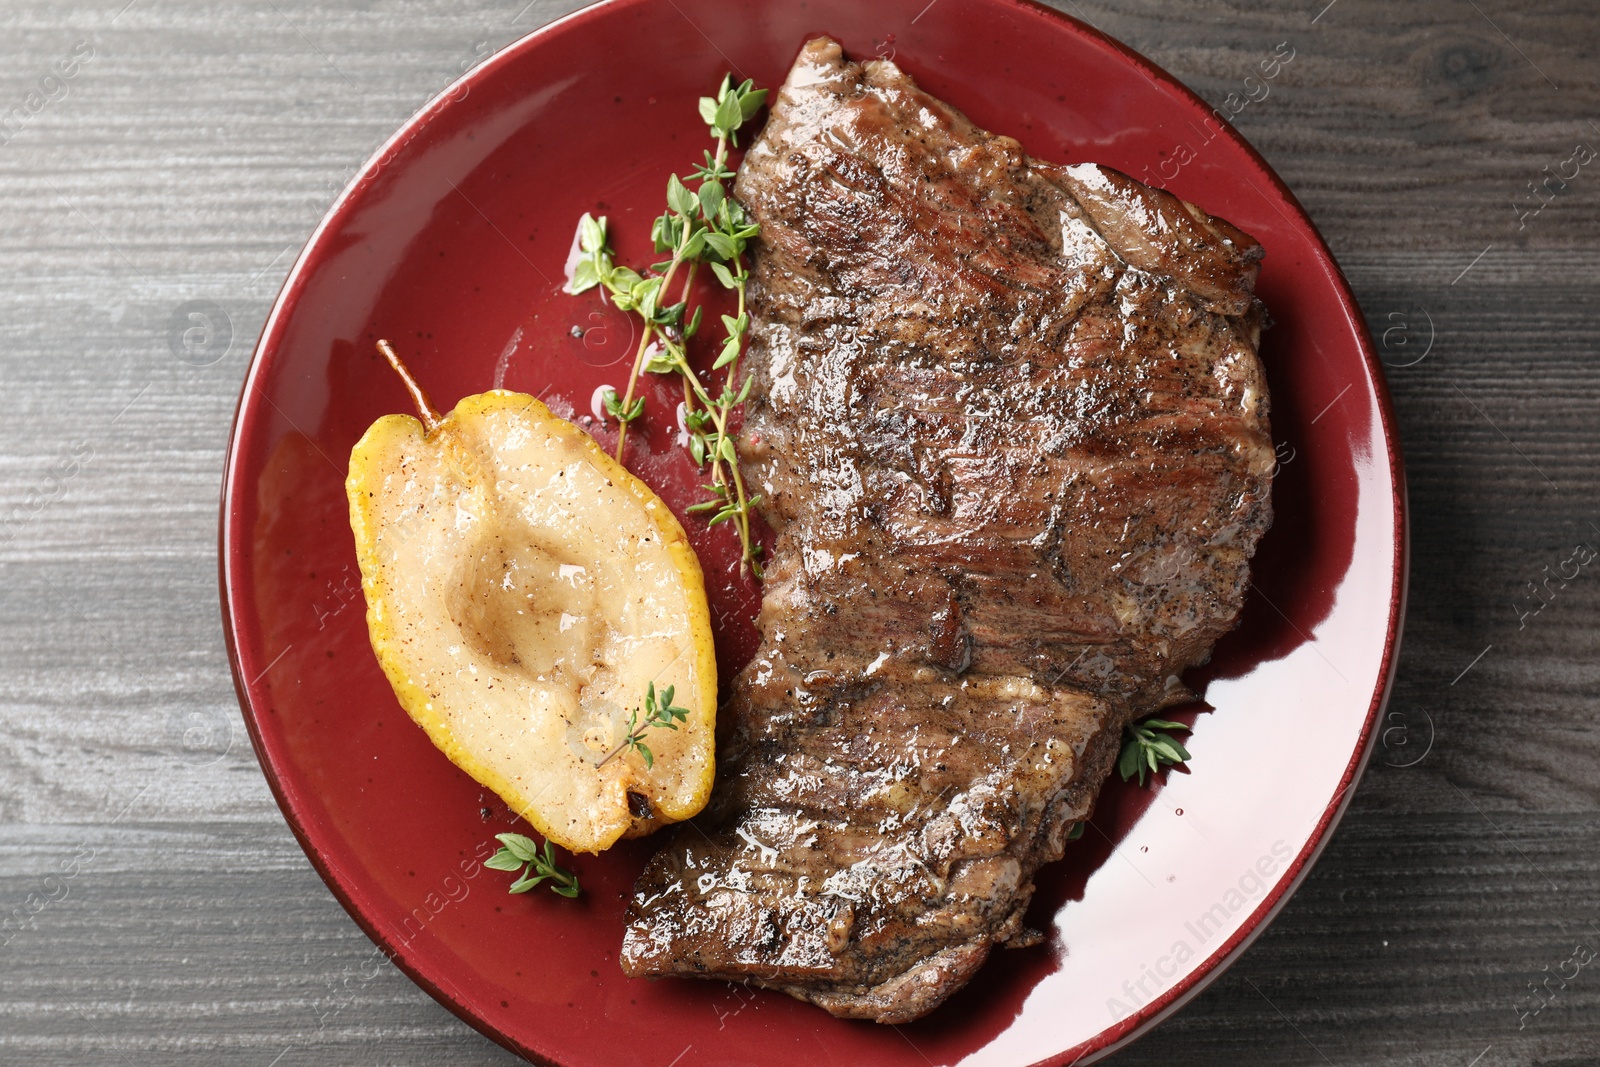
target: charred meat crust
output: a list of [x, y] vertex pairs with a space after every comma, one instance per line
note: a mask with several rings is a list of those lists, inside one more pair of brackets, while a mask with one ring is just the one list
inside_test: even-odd
[[733, 686], [711, 806], [656, 854], [637, 882], [621, 959], [627, 974], [713, 976], [776, 988], [843, 1016], [901, 1023], [924, 1015], [970, 979], [995, 945], [1029, 943], [1023, 920], [1037, 867], [1060, 857], [1070, 824], [1087, 817], [1130, 721], [1185, 697], [1179, 680], [1237, 620], [1256, 543], [1270, 522], [1267, 392], [1255, 349], [1264, 313], [1252, 295], [1261, 246], [1228, 223], [1103, 166], [1042, 164], [925, 93], [890, 62], [848, 63], [832, 40], [807, 44], [740, 170], [735, 192], [763, 228], [752, 271], [752, 391], [739, 453], [777, 535], [758, 623], [765, 642]]

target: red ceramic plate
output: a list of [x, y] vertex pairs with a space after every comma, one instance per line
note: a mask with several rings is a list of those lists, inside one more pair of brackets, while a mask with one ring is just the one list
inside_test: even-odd
[[[233, 670], [255, 749], [289, 823], [331, 889], [374, 940], [421, 986], [485, 1034], [531, 1058], [571, 1066], [639, 1064], [883, 1065], [1085, 1063], [1137, 1035], [1193, 995], [1266, 924], [1315, 859], [1360, 772], [1394, 664], [1406, 569], [1402, 478], [1389, 404], [1360, 316], [1328, 250], [1292, 195], [1259, 157], [1176, 80], [1083, 25], [1016, 0], [766, 3], [761, 0], [615, 0], [556, 22], [491, 58], [406, 124], [340, 198], [297, 262], [266, 325], [243, 391], [227, 465], [221, 533], [222, 588]], [[997, 954], [978, 979], [925, 1022], [897, 1028], [837, 1020], [786, 997], [723, 984], [624, 979], [616, 961], [629, 887], [653, 845], [647, 840], [574, 861], [587, 890], [582, 900], [506, 895], [507, 877], [480, 866], [493, 833], [515, 828], [503, 807], [439, 755], [398, 706], [370, 651], [342, 485], [349, 448], [378, 415], [408, 409], [407, 397], [371, 348], [379, 335], [393, 339], [440, 404], [498, 385], [537, 394], [559, 411], [583, 416], [597, 387], [624, 377], [628, 321], [558, 290], [577, 216], [588, 210], [610, 215], [625, 260], [649, 261], [643, 244], [670, 171], [688, 169], [708, 143], [694, 104], [729, 69], [774, 87], [805, 39], [826, 31], [856, 56], [891, 53], [926, 88], [1047, 160], [1103, 162], [1169, 188], [1252, 232], [1268, 249], [1258, 291], [1276, 320], [1263, 345], [1282, 463], [1275, 489], [1277, 522], [1263, 543], [1242, 624], [1194, 679], [1208, 702], [1189, 709], [1191, 772], [1163, 775], [1156, 789], [1108, 786], [1089, 833], [1041, 877], [1030, 922], [1050, 935], [1041, 947]], [[684, 519], [705, 562], [725, 678], [751, 652], [757, 591], [731, 569], [726, 526], [709, 535], [694, 516]], [[661, 418], [631, 464], [677, 508], [691, 502], [694, 475]]]

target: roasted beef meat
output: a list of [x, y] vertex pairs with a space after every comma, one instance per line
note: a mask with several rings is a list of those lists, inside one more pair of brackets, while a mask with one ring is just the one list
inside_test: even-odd
[[741, 167], [734, 192], [762, 227], [751, 280], [753, 386], [740, 456], [776, 536], [758, 620], [764, 644], [732, 686], [712, 803], [654, 856], [638, 881], [621, 959], [628, 974], [708, 976], [780, 989], [843, 1016], [900, 1022], [923, 1016], [974, 975], [993, 947], [1034, 941], [1023, 920], [1039, 865], [1060, 858], [1071, 825], [1088, 817], [1130, 721], [1189, 697], [1178, 677], [1236, 623], [1248, 583], [1248, 561], [1270, 520], [1268, 398], [1256, 351], [1264, 313], [1252, 292], [1262, 248], [1231, 224], [1103, 166], [1044, 164], [925, 93], [891, 62], [848, 63], [832, 40], [807, 44]]

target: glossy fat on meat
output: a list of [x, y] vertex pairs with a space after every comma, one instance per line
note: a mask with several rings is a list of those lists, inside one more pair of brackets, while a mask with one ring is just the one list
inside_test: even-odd
[[848, 63], [830, 39], [806, 45], [740, 170], [734, 192], [763, 228], [753, 259], [751, 368], [755, 375], [739, 453], [776, 535], [758, 624], [764, 640], [724, 707], [718, 781], [709, 808], [654, 856], [638, 881], [620, 961], [627, 974], [712, 976], [782, 990], [842, 1016], [901, 1023], [925, 1015], [974, 975], [994, 946], [1038, 940], [1022, 923], [1038, 866], [1060, 858], [1071, 824], [1088, 817], [1130, 721], [1189, 696], [1178, 680], [1238, 620], [1254, 546], [1270, 522], [1271, 448], [1264, 377], [1255, 352], [1264, 315], [1252, 292], [1262, 249], [1230, 224], [1103, 166], [1040, 163], [922, 91], [891, 62]]

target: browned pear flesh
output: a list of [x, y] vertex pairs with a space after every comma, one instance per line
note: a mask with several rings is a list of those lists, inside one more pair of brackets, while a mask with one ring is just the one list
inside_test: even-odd
[[[351, 452], [347, 489], [373, 648], [403, 708], [449, 758], [548, 838], [571, 851], [592, 852], [695, 814], [703, 807], [713, 778], [716, 675], [707, 602], [699, 564], [679, 524], [664, 502], [602, 451], [589, 436], [529, 395], [499, 390], [466, 397], [448, 415], [440, 416], [392, 350], [379, 346], [406, 383], [422, 419], [393, 414], [377, 420]], [[642, 749], [625, 743], [652, 687], [688, 713], [681, 722], [644, 729]]]

